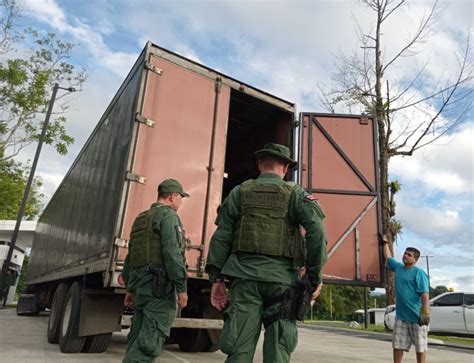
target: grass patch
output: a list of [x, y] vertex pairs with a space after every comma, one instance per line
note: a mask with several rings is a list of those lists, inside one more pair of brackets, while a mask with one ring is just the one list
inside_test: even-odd
[[[364, 331], [364, 324], [360, 324], [360, 328], [354, 328], [350, 327], [348, 322], [340, 321], [314, 320], [305, 320], [304, 323], [311, 325], [320, 325], [326, 327], [330, 327], [350, 329]], [[429, 334], [430, 338], [441, 340], [447, 343], [451, 343], [467, 345], [474, 346], [474, 338], [467, 337], [447, 336], [441, 335]], [[367, 331], [382, 333], [386, 333], [391, 334], [391, 331], [387, 332], [385, 329], [384, 325], [379, 325], [369, 324]]]
[[[360, 324], [360, 327], [356, 328], [350, 327], [348, 322], [340, 321], [332, 321], [310, 320], [306, 320], [304, 323], [306, 324], [319, 325], [327, 327], [343, 328], [357, 330], [365, 330], [364, 324]], [[370, 324], [369, 323], [367, 331], [378, 332], [385, 333], [385, 330], [384, 325], [380, 325]]]
[[443, 341], [447, 343], [452, 343], [468, 345], [474, 346], [474, 338], [464, 337], [447, 336], [443, 336], [431, 334], [429, 334], [429, 337], [434, 339], [438, 339]]

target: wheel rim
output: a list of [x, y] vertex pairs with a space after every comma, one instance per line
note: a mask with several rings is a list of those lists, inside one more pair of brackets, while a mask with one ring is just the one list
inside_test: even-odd
[[72, 301], [71, 297], [69, 297], [66, 304], [64, 311], [62, 323], [62, 326], [61, 333], [63, 337], [66, 333], [68, 328], [71, 315], [72, 311]]

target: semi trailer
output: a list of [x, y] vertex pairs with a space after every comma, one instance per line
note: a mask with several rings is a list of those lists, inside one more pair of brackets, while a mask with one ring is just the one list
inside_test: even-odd
[[204, 351], [217, 349], [218, 329], [222, 328], [222, 318], [209, 304], [210, 286], [204, 271], [209, 241], [214, 230], [218, 208], [233, 187], [258, 175], [254, 151], [271, 142], [288, 145], [299, 164], [286, 178], [297, 182], [316, 197], [326, 216], [324, 222], [328, 238], [327, 253], [329, 258], [323, 270], [324, 283], [377, 287], [383, 286], [383, 265], [380, 243], [381, 220], [376, 119], [366, 115], [347, 115], [312, 112], [297, 113], [295, 104], [148, 42], [54, 194], [39, 219], [33, 242], [26, 280], [28, 292], [21, 296], [17, 309], [18, 314], [34, 314], [45, 308], [51, 309], [47, 334], [49, 343], [59, 343], [63, 352], [102, 352], [106, 350], [112, 334], [128, 324], [130, 312], [123, 307], [125, 289], [118, 281], [125, 259], [133, 219], [156, 199], [157, 184], [167, 178], [177, 178], [191, 195], [179, 210], [185, 228], [189, 305], [178, 313], [170, 338], [185, 351]]

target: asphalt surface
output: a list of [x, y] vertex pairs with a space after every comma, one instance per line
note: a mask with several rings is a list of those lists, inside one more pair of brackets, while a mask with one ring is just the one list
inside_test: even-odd
[[[126, 331], [114, 334], [107, 352], [100, 354], [64, 354], [60, 352], [58, 345], [47, 344], [46, 333], [48, 318], [48, 313], [43, 313], [39, 316], [33, 317], [17, 317], [14, 309], [2, 309], [0, 313], [0, 362], [4, 363], [77, 362], [100, 363], [121, 362], [126, 348]], [[299, 344], [292, 356], [292, 362], [383, 362], [392, 362], [392, 351], [391, 344], [386, 334], [381, 337], [365, 333], [365, 336], [347, 330], [324, 328], [299, 328]], [[226, 359], [222, 352], [206, 353], [182, 353], [176, 345], [167, 345], [157, 361], [165, 363], [169, 362], [193, 363], [222, 362]], [[472, 350], [451, 351], [430, 345], [427, 362], [474, 363], [474, 357]], [[255, 356], [254, 362], [262, 362], [262, 340], [261, 338]], [[404, 363], [416, 362], [414, 349], [405, 355]]]

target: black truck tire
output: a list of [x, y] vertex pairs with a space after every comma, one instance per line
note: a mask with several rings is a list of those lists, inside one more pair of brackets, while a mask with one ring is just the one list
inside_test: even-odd
[[183, 352], [200, 352], [205, 351], [208, 347], [210, 340], [209, 336], [206, 329], [180, 328], [179, 331], [178, 345]]
[[[213, 351], [214, 347], [207, 329], [185, 328], [176, 329], [177, 333], [177, 341], [180, 348], [183, 352], [198, 352]], [[200, 297], [192, 296], [188, 305], [181, 313], [181, 316], [187, 318], [203, 318], [203, 313], [209, 304], [208, 299], [204, 297]]]
[[82, 349], [82, 352], [91, 353], [102, 353], [106, 351], [110, 343], [112, 335], [112, 332], [109, 333], [99, 334], [91, 336], [87, 336], [86, 339], [85, 343]]
[[80, 316], [80, 310], [82, 289], [78, 282], [74, 282], [68, 292], [65, 303], [61, 319], [59, 339], [60, 349], [62, 353], [80, 353], [86, 341], [86, 337], [81, 337], [77, 336]]
[[61, 320], [69, 287], [66, 283], [60, 283], [57, 288], [54, 295], [51, 306], [51, 310], [48, 322], [47, 335], [47, 339], [50, 344], [59, 344], [59, 336], [60, 332]]

